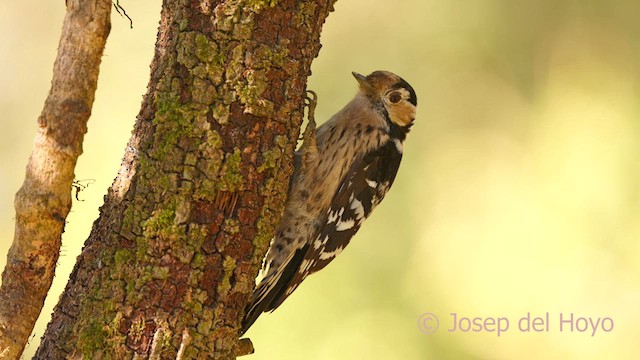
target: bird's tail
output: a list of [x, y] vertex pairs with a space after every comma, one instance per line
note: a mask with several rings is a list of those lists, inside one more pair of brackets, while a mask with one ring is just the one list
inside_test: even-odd
[[284, 264], [278, 269], [274, 269], [262, 279], [254, 291], [241, 325], [242, 325], [240, 335], [243, 335], [252, 325], [263, 312], [273, 311], [290, 295], [291, 291], [287, 293], [293, 279], [307, 250], [308, 244], [303, 247], [293, 252]]

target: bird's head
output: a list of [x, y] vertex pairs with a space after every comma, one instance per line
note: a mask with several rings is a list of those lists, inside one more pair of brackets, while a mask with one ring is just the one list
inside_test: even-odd
[[359, 84], [361, 93], [370, 101], [373, 107], [377, 110], [390, 122], [408, 131], [415, 119], [417, 104], [417, 97], [415, 92], [411, 86], [402, 78], [388, 71], [376, 71], [367, 76], [364, 76], [355, 72], [351, 72]]

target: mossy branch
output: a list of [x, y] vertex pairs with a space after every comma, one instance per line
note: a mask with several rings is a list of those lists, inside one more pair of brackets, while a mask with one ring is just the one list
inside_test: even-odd
[[238, 341], [239, 322], [254, 286], [254, 279], [283, 209], [292, 168], [292, 158], [302, 120], [306, 83], [312, 61], [318, 54], [321, 27], [332, 8], [331, 0], [312, 1], [288, 0], [275, 1], [237, 0], [202, 2], [166, 0], [163, 5], [161, 22], [149, 86], [120, 170], [62, 296], [36, 355], [40, 359], [82, 356], [86, 358], [200, 358], [231, 359], [246, 349], [247, 341]]

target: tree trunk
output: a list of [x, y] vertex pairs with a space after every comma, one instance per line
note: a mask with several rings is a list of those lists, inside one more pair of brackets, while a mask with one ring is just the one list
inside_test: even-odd
[[321, 27], [334, 1], [264, 0], [193, 1], [165, 0], [148, 89], [119, 173], [106, 197], [104, 205], [73, 271], [36, 355], [40, 359], [78, 358], [200, 358], [233, 359], [238, 340], [238, 328], [245, 305], [253, 289], [255, 276], [282, 212], [292, 168], [292, 157], [302, 119], [305, 87], [312, 60], [318, 53]]

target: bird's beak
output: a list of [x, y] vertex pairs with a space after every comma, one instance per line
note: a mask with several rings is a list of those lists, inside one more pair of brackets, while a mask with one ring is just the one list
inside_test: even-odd
[[368, 92], [371, 90], [371, 86], [366, 77], [356, 72], [352, 72], [352, 74], [358, 82], [360, 86], [360, 89], [366, 92]]

